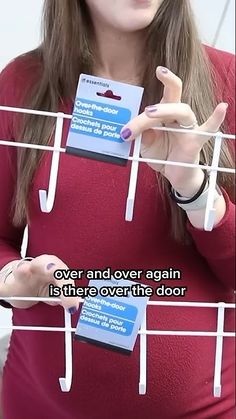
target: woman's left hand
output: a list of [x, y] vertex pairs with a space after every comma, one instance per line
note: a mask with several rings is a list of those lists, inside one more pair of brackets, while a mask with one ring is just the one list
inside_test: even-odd
[[[148, 106], [143, 113], [131, 120], [121, 131], [121, 138], [126, 141], [134, 140], [138, 135], [143, 134], [142, 139], [141, 152], [142, 158], [148, 158], [179, 162], [194, 163], [199, 163], [200, 152], [203, 146], [211, 138], [191, 133], [191, 128], [201, 131], [217, 132], [225, 118], [228, 105], [225, 103], [220, 103], [206, 122], [200, 126], [198, 126], [195, 114], [188, 104], [181, 103], [182, 91], [182, 81], [168, 69], [161, 67], [157, 67], [156, 74], [157, 78], [163, 83], [164, 87], [163, 97], [160, 103], [156, 105]], [[162, 173], [169, 181], [174, 189], [183, 196], [192, 196], [198, 191], [203, 179], [203, 171], [198, 168], [194, 169], [179, 166], [154, 164], [149, 164], [154, 170]], [[152, 128], [162, 124], [172, 128], [180, 128], [181, 125], [189, 128], [187, 133], [178, 133], [159, 131]]]

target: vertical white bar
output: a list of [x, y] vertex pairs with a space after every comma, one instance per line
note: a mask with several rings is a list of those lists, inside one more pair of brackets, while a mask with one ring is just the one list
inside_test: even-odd
[[212, 168], [209, 179], [209, 188], [207, 202], [206, 209], [205, 213], [204, 228], [206, 231], [210, 231], [213, 229], [215, 218], [214, 197], [216, 185], [217, 177], [217, 168], [219, 164], [219, 160], [220, 156], [222, 140], [222, 134], [223, 133], [219, 132], [216, 134], [215, 141], [214, 150], [212, 162]]
[[[125, 220], [128, 221], [132, 221], [133, 217], [134, 206], [136, 189], [137, 183], [138, 169], [139, 165], [139, 161], [135, 160], [132, 161], [131, 169], [129, 187], [128, 195], [126, 203], [126, 207]], [[140, 135], [135, 139], [133, 157], [138, 159], [140, 155], [141, 141], [142, 136]]]
[[224, 321], [225, 305], [222, 301], [220, 304], [219, 302], [217, 321], [217, 328], [216, 349], [215, 359], [214, 378], [214, 397], [221, 397], [221, 372], [222, 366], [223, 344], [223, 336], [222, 336], [224, 329]]
[[28, 224], [25, 228], [24, 232], [23, 239], [21, 247], [21, 257], [24, 258], [26, 257], [26, 253], [28, 244]]
[[146, 323], [146, 309], [144, 315], [140, 330], [141, 334], [140, 335], [140, 370], [139, 389], [139, 393], [140, 395], [144, 395], [146, 394], [147, 384], [147, 344]]

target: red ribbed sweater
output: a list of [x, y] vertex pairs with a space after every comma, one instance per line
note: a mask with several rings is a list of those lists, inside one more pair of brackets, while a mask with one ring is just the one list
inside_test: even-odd
[[[187, 286], [186, 301], [233, 302], [234, 268], [234, 207], [227, 196], [227, 211], [222, 221], [211, 233], [187, 226], [193, 240], [192, 245], [185, 246], [176, 243], [169, 234], [170, 219], [158, 192], [155, 173], [145, 164], [140, 164], [134, 218], [133, 222], [125, 222], [124, 216], [130, 170], [130, 165], [123, 167], [62, 154], [60, 161], [56, 199], [53, 211], [49, 214], [42, 213], [39, 208], [38, 189], [47, 189], [50, 169], [51, 153], [46, 153], [35, 175], [30, 192], [30, 216], [29, 239], [27, 254], [34, 257], [43, 254], [55, 254], [73, 268], [88, 269], [111, 267], [115, 269], [162, 269], [171, 267], [182, 270], [182, 280], [175, 285]], [[215, 347], [215, 337], [148, 336], [148, 352], [147, 395], [138, 396], [139, 367], [139, 338], [130, 357], [88, 344], [73, 342], [73, 383], [71, 392], [67, 394], [60, 391], [58, 380], [64, 373], [64, 337], [62, 333], [14, 331], [12, 335], [10, 349], [4, 372], [3, 389], [4, 419], [118, 419], [122, 418], [153, 419], [234, 419], [234, 379], [233, 372], [234, 346], [232, 338], [225, 338], [222, 371], [222, 398], [213, 398], [213, 378]], [[14, 228], [9, 214], [15, 185], [16, 169], [16, 148], [0, 146], [0, 267], [18, 257], [23, 230]], [[196, 330], [216, 331], [216, 310], [200, 308], [149, 307], [148, 312], [148, 328], [164, 330]], [[0, 75], [0, 105], [21, 106], [27, 86], [37, 77], [38, 65], [27, 58], [19, 58], [12, 62]], [[229, 104], [228, 119], [228, 131], [234, 132], [233, 121], [234, 75], [232, 55], [208, 48], [208, 54], [218, 76], [218, 91]], [[13, 309], [13, 325], [63, 326], [63, 311], [61, 307], [52, 307], [40, 303], [27, 310]], [[16, 140], [17, 136], [12, 114], [0, 111], [0, 138]], [[225, 325], [226, 331], [234, 330], [233, 313], [227, 310]], [[71, 113], [73, 104], [68, 102], [60, 109], [66, 113]], [[63, 139], [64, 146], [70, 122], [65, 121]], [[162, 281], [167, 285], [174, 285], [172, 281]], [[74, 327], [78, 317], [77, 313], [73, 318]]]

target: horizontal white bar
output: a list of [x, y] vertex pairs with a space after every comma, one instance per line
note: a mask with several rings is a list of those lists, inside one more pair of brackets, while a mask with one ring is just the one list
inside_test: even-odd
[[0, 140], [0, 146], [2, 145], [20, 148], [24, 148], [35, 149], [41, 150], [54, 152], [55, 151], [64, 152], [67, 150], [64, 148], [58, 148], [51, 146], [42, 145], [25, 143], [8, 141], [6, 140]]
[[54, 302], [60, 304], [61, 300], [58, 298], [40, 297], [5, 297], [1, 297], [0, 295], [0, 302], [1, 300], [8, 301], [21, 301], [38, 302]]
[[[201, 136], [214, 137], [218, 134], [215, 132], [200, 131], [192, 129], [191, 130], [187, 129], [179, 128], [161, 127], [157, 127], [159, 126], [151, 128], [153, 129], [161, 131], [173, 132], [177, 133], [181, 133], [188, 134], [191, 132], [191, 134], [195, 134]], [[235, 140], [236, 138], [236, 136], [231, 134], [227, 134], [221, 133], [221, 137], [227, 139], [231, 139]]]
[[235, 304], [231, 303], [222, 303], [223, 302], [218, 303], [214, 303], [196, 302], [178, 302], [170, 301], [172, 302], [158, 301], [150, 301], [149, 300], [148, 305], [168, 306], [172, 306], [189, 307], [206, 307], [217, 308], [222, 306], [222, 304], [226, 308], [230, 308], [234, 309], [236, 308]]
[[235, 169], [230, 168], [218, 167], [216, 168], [209, 165], [208, 166], [199, 164], [195, 164], [179, 162], [162, 160], [146, 158], [138, 157], [140, 158], [130, 157], [129, 156], [128, 160], [136, 160], [140, 162], [161, 164], [177, 166], [183, 167], [196, 168], [201, 168], [204, 170], [212, 171], [212, 170], [220, 172], [235, 173], [236, 171]]
[[[52, 112], [35, 110], [22, 108], [10, 107], [4, 106], [0, 106], [0, 110], [10, 112], [22, 113], [36, 115], [46, 116], [53, 117], [57, 118], [59, 116], [58, 113]], [[63, 113], [63, 119], [72, 119], [72, 115], [65, 114]], [[62, 116], [62, 113], [60, 113], [61, 114]]]
[[[229, 303], [225, 303], [219, 302], [221, 303], [195, 302], [179, 302], [169, 301], [171, 302], [163, 301], [148, 301], [147, 305], [165, 306], [169, 306], [190, 307], [209, 307], [213, 308], [222, 307], [222, 304], [225, 308], [229, 308], [234, 309], [236, 308], [235, 304]], [[18, 301], [47, 302], [55, 302], [59, 304], [62, 302], [59, 298], [35, 297], [0, 297], [0, 300], [14, 301]], [[81, 304], [84, 300], [85, 299], [80, 299]]]
[[216, 332], [212, 332], [192, 331], [167, 331], [151, 330], [147, 330], [145, 331], [139, 332], [139, 334], [144, 333], [148, 335], [157, 335], [180, 336], [203, 336], [214, 337], [218, 336], [231, 337], [235, 337], [235, 333], [233, 332], [224, 332], [220, 334], [219, 334]]
[[[155, 335], [159, 335], [166, 336], [164, 335], [173, 336], [197, 336], [214, 337], [218, 336], [231, 337], [235, 337], [235, 333], [233, 332], [226, 332], [220, 333], [220, 334], [216, 332], [188, 331], [169, 331], [149, 330], [143, 330], [138, 332], [140, 333], [138, 334]], [[8, 330], [29, 331], [38, 331], [61, 332], [75, 332], [76, 328], [54, 327], [50, 327], [26, 326], [1, 326], [0, 324], [0, 329]]]
[[[131, 161], [136, 161], [148, 163], [152, 163], [170, 165], [183, 167], [196, 168], [203, 168], [201, 169], [210, 171], [212, 170], [216, 170], [219, 172], [232, 173], [236, 173], [236, 170], [231, 168], [217, 167], [213, 167], [209, 165], [194, 164], [181, 162], [170, 161], [155, 159], [136, 157], [131, 156], [127, 159]], [[13, 142], [5, 140], [0, 140], [0, 146], [2, 145], [14, 147], [27, 148], [35, 149], [53, 152], [54, 151], [64, 152], [65, 154], [66, 149], [64, 148], [58, 148], [51, 146], [43, 146], [35, 144], [22, 143], [18, 142]]]
[[[12, 107], [0, 106], [0, 110], [5, 111], [12, 112], [29, 114], [47, 116], [58, 118], [58, 113], [53, 112], [43, 111], [28, 109]], [[153, 128], [161, 131], [165, 131], [181, 133], [189, 133], [189, 130], [180, 128], [180, 129], [171, 128], [163, 127], [159, 127], [158, 126]], [[195, 130], [191, 130], [191, 133], [197, 134], [201, 136], [215, 137], [216, 133]], [[223, 134], [222, 132], [222, 138], [231, 139], [236, 139], [235, 135], [227, 134]], [[60, 114], [62, 117], [62, 114], [64, 119], [72, 119], [72, 115], [61, 113]]]

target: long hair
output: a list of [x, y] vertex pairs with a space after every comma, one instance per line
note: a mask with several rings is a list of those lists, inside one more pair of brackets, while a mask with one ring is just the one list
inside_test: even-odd
[[[140, 83], [145, 89], [142, 108], [148, 104], [158, 103], [162, 96], [162, 86], [155, 76], [156, 65], [166, 66], [183, 80], [183, 90], [182, 101], [189, 104], [196, 115], [199, 124], [203, 123], [213, 111], [216, 104], [214, 81], [214, 76], [207, 57], [199, 39], [189, 3], [189, 0], [163, 0], [151, 24], [147, 29], [146, 55], [143, 61], [143, 71]], [[92, 74], [96, 65], [95, 56], [96, 41], [93, 35], [93, 26], [85, 0], [45, 0], [43, 16], [43, 39], [41, 45], [36, 49], [26, 54], [26, 58], [33, 57], [40, 65], [41, 70], [40, 76], [28, 94], [25, 106], [35, 109], [57, 112], [60, 104], [66, 99], [74, 99], [79, 76], [82, 72]], [[18, 225], [29, 221], [27, 202], [31, 183], [42, 155], [41, 151], [29, 149], [20, 149], [18, 157], [18, 171], [13, 222]], [[47, 117], [40, 117], [32, 115], [27, 115], [22, 119], [20, 139], [33, 143], [48, 144], [54, 129], [55, 120]], [[174, 204], [169, 197], [169, 184], [163, 177], [159, 176], [166, 201], [171, 214], [171, 224], [173, 236], [177, 239], [183, 240], [186, 233], [185, 225], [186, 217], [185, 213]], [[201, 161], [207, 164], [211, 161], [213, 149], [212, 142], [208, 142], [204, 147], [201, 156]], [[232, 163], [227, 146], [223, 145], [220, 161], [221, 166], [231, 167]], [[227, 190], [231, 189], [231, 179], [229, 175], [220, 174], [219, 178], [220, 182]]]

